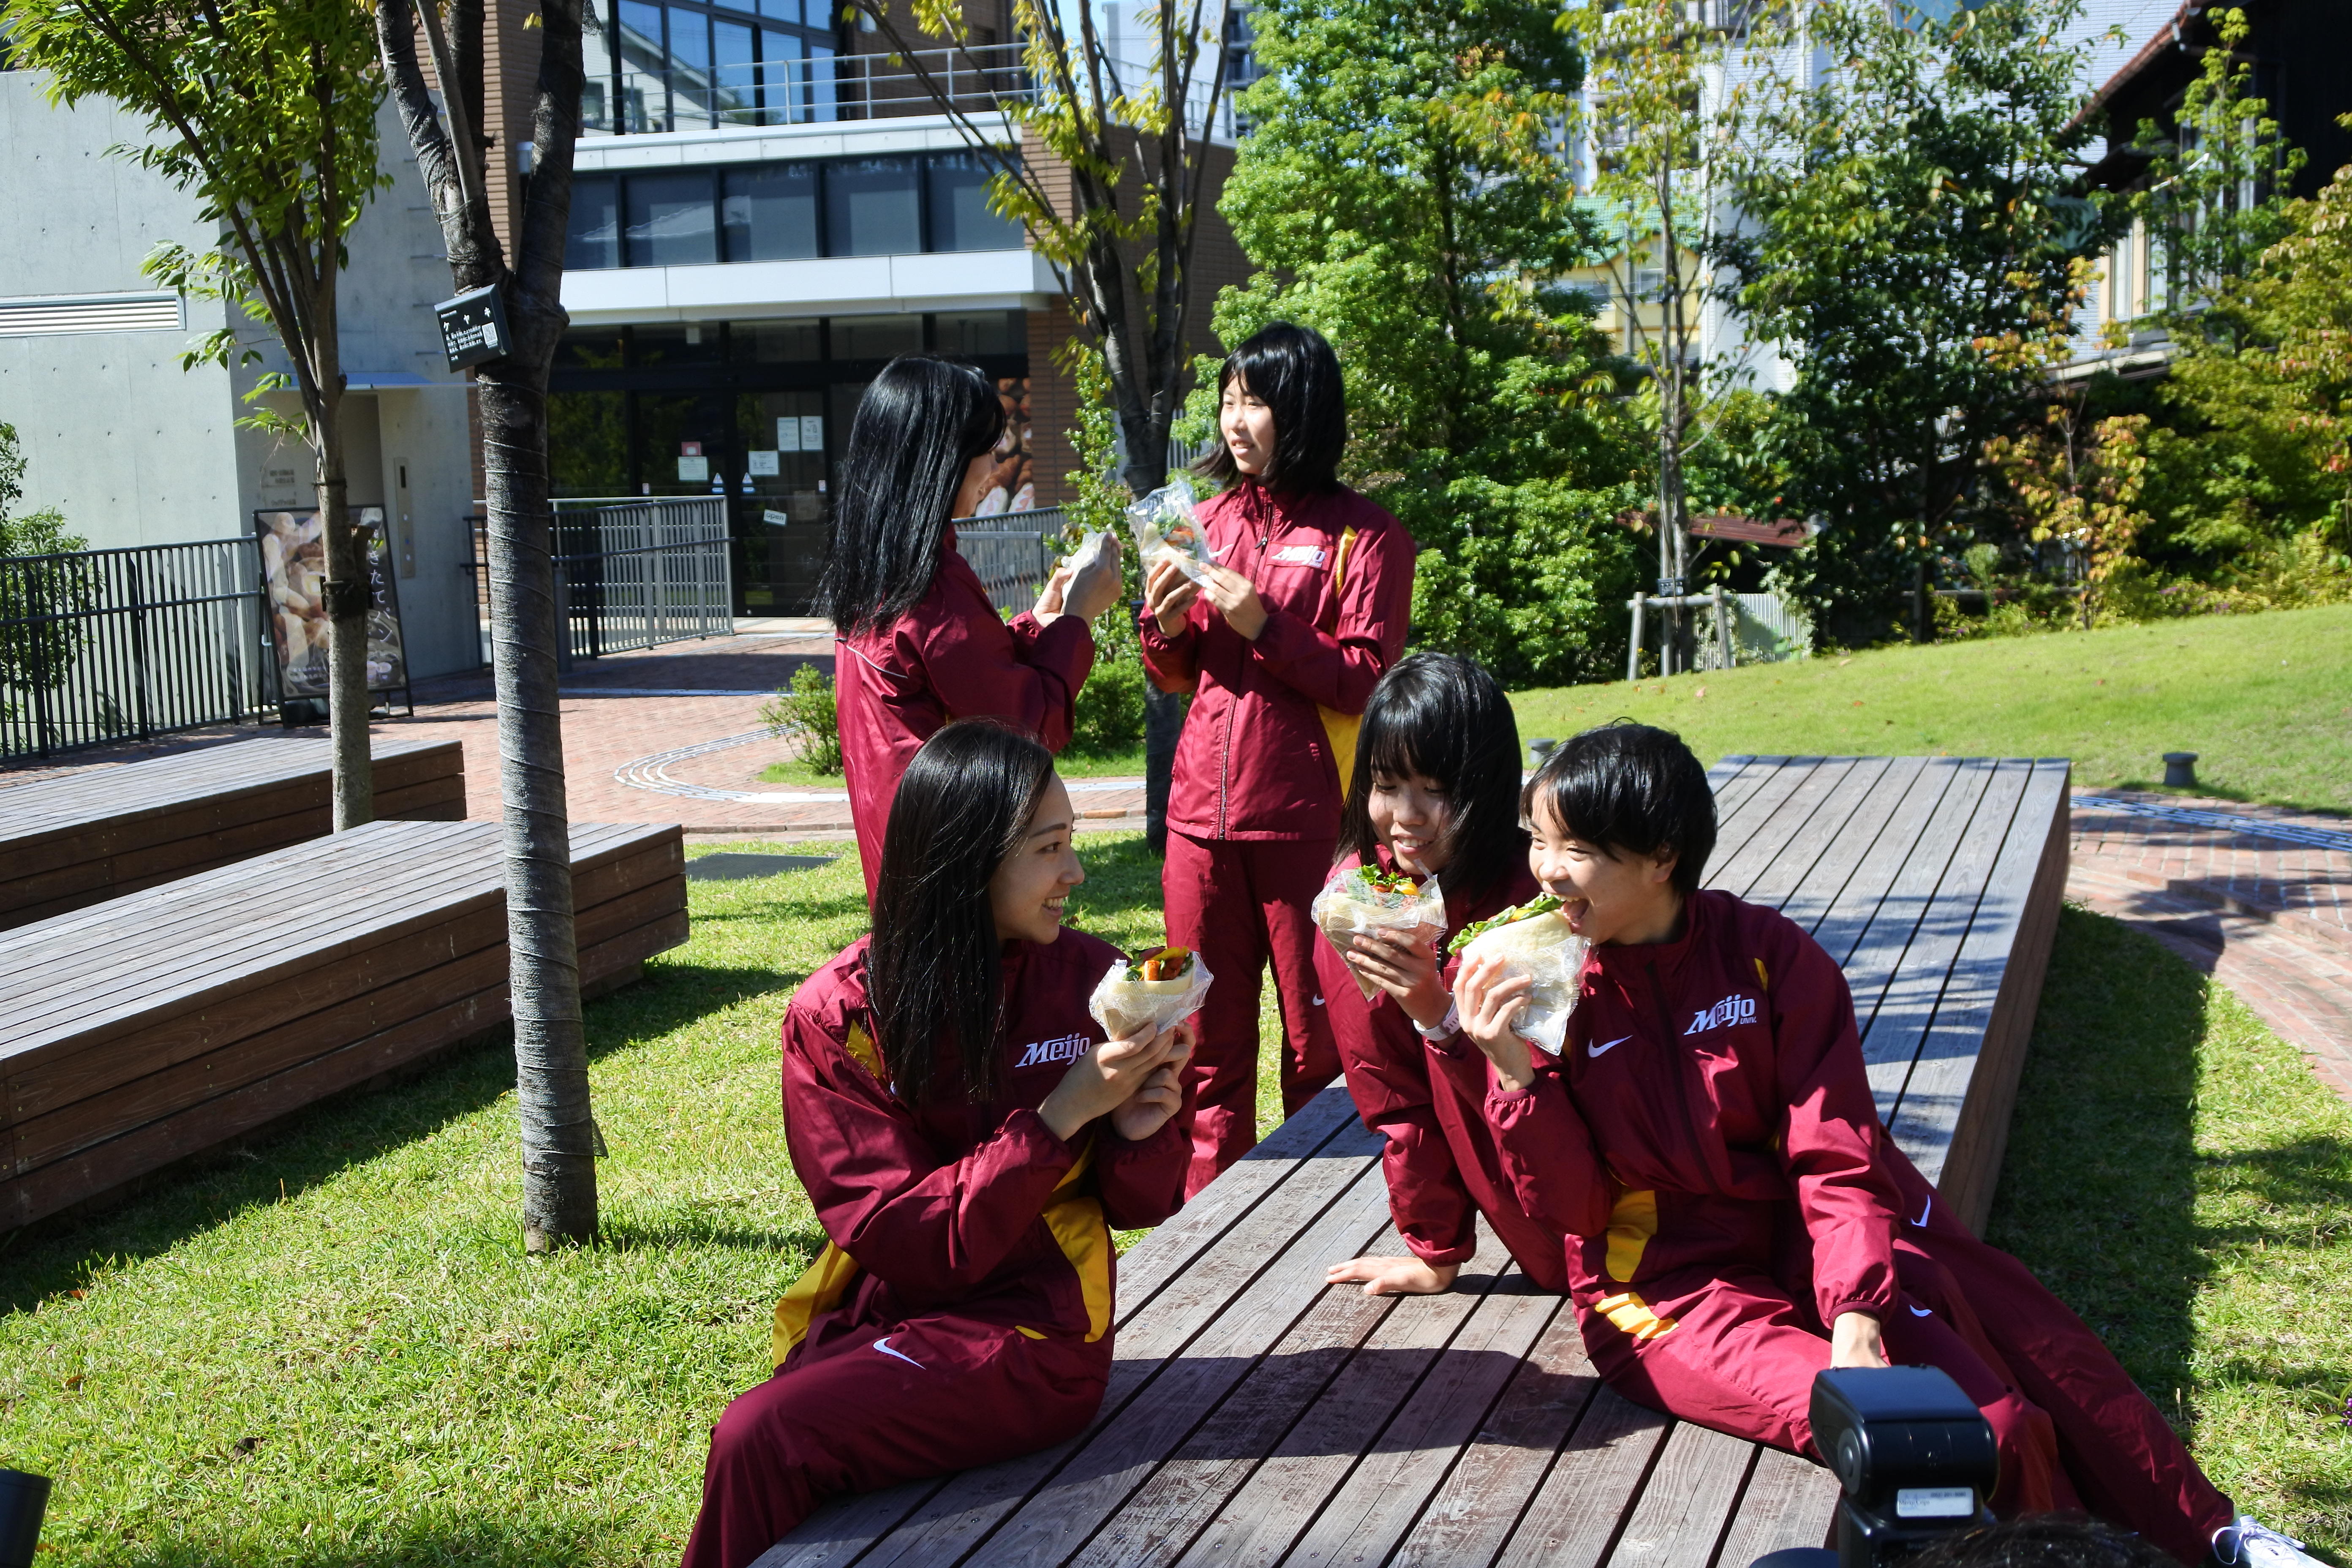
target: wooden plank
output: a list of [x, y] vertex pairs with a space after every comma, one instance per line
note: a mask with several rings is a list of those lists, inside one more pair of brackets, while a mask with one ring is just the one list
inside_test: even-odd
[[1835, 1476], [1824, 1467], [1782, 1450], [1759, 1447], [1746, 1488], [1715, 1561], [1718, 1568], [1746, 1568], [1764, 1554], [1788, 1547], [1819, 1547], [1827, 1543], [1840, 1490]]
[[[1936, 1010], [1952, 983], [1954, 961], [1978, 910], [2022, 795], [2030, 764], [1996, 766], [1901, 952], [1889, 965], [1885, 982], [1874, 1000], [1856, 999], [1863, 1052], [1883, 1121], [1891, 1119]], [[1859, 962], [1849, 968], [1850, 978], [1869, 970]], [[1888, 950], [1896, 932], [1888, 931]]]
[[1825, 759], [1807, 756], [1769, 760], [1778, 763], [1727, 810], [1717, 802], [1717, 843], [1737, 846], [1766, 821], [1809, 779]]
[[1285, 1562], [1306, 1568], [1338, 1568], [1338, 1564], [1385, 1561], [1406, 1535], [1446, 1475], [1447, 1464], [1474, 1437], [1539, 1335], [1557, 1316], [1574, 1313], [1564, 1299], [1539, 1290], [1515, 1275], [1485, 1298], [1365, 1457], [1336, 1490]]
[[1707, 776], [1717, 804], [1718, 822], [1750, 791], [1764, 780], [1784, 759], [1739, 754], [1724, 757], [1708, 769]]
[[1638, 1405], [1605, 1386], [1596, 1392], [1496, 1561], [1496, 1568], [1598, 1568], [1615, 1539], [1674, 1423], [1671, 1418]]
[[1923, 1042], [1889, 1126], [1894, 1136], [1968, 1225], [1979, 1229], [1990, 1210], [2024, 1053], [2063, 900], [2068, 849], [2068, 767], [2057, 761], [2035, 765], [1970, 928], [1952, 956], [1950, 986]]
[[[1272, 1564], [1285, 1558], [1376, 1437], [1390, 1425], [1455, 1336], [1487, 1300], [1497, 1267], [1509, 1265], [1508, 1252], [1488, 1235], [1464, 1278], [1471, 1285], [1434, 1295], [1398, 1298], [1360, 1348], [1310, 1401], [1296, 1406], [1272, 1435], [1278, 1440], [1255, 1449], [1259, 1462], [1238, 1470], [1240, 1486], [1192, 1521], [1197, 1535], [1175, 1560], [1189, 1564]], [[1361, 1294], [1352, 1287], [1326, 1287], [1325, 1294]]]
[[1455, 1568], [1490, 1563], [1510, 1535], [1561, 1447], [1601, 1384], [1584, 1351], [1573, 1308], [1564, 1301], [1478, 1430], [1465, 1447], [1389, 1563], [1389, 1568]]
[[1847, 763], [1830, 794], [1818, 804], [1801, 829], [1789, 837], [1768, 863], [1748, 879], [1738, 896], [1766, 907], [1780, 909], [1819, 863], [1846, 837], [1857, 814], [1876, 795], [1895, 758], [1868, 757], [1832, 760]]
[[[1214, 1319], [1262, 1284], [1273, 1289], [1287, 1283], [1303, 1301], [1332, 1258], [1349, 1256], [1380, 1227], [1386, 1193], [1376, 1166], [1379, 1140], [1350, 1120], [1339, 1127], [1316, 1157], [1292, 1165], [1273, 1197], [1260, 1203], [1228, 1231], [1220, 1245], [1164, 1285], [1150, 1313], [1139, 1314], [1119, 1336], [1107, 1394], [1095, 1423], [1076, 1439], [1019, 1459], [834, 1505], [814, 1516], [759, 1561], [762, 1568], [818, 1568], [855, 1561], [869, 1564], [952, 1561], [1057, 1474], [1077, 1450], [1118, 1420], [1128, 1404]], [[1321, 1227], [1347, 1240], [1318, 1240], [1302, 1248], [1300, 1233]]]
[[1719, 824], [1718, 845], [1730, 850], [1708, 868], [1706, 884], [1747, 898], [1749, 886], [1769, 868], [1783, 849], [1805, 829], [1854, 770], [1858, 758], [1823, 758], [1762, 817], [1747, 820], [1744, 831], [1736, 826], [1727, 833]]
[[[1901, 835], [1907, 830], [1895, 826], [1898, 815], [1918, 793], [1928, 758], [1893, 758], [1849, 817], [1837, 829], [1830, 844], [1803, 872], [1793, 887], [1775, 897], [1772, 902], [1790, 920], [1811, 932], [1823, 921], [1881, 838], [1890, 832]], [[1922, 801], [1915, 807], [1923, 822], [1932, 801]]]
[[1677, 1422], [1641, 1493], [1624, 1530], [1608, 1558], [1609, 1568], [1711, 1568], [1758, 1445], [1690, 1422]]

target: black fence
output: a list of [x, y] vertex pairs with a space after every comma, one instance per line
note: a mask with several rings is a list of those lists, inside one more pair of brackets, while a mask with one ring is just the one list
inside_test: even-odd
[[1031, 608], [1053, 569], [1054, 545], [1067, 524], [1062, 508], [1052, 508], [956, 520], [957, 551], [970, 562], [996, 609], [1016, 613]]
[[275, 707], [267, 677], [257, 541], [245, 538], [28, 557], [0, 557], [0, 758], [34, 757], [252, 718]]
[[[733, 633], [731, 553], [725, 498], [711, 496], [557, 502], [554, 558], [564, 637], [559, 665], [616, 652]], [[492, 662], [487, 536], [479, 516], [473, 521], [475, 550], [468, 570], [474, 581], [483, 667]]]

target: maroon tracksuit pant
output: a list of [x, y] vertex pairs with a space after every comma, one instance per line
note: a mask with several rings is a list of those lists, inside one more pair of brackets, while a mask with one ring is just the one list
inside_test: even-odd
[[1108, 1370], [1109, 1339], [1091, 1344], [1067, 1334], [1033, 1340], [1016, 1328], [943, 1315], [853, 1328], [802, 1342], [772, 1378], [732, 1400], [716, 1427], [708, 1457], [701, 1511], [683, 1557], [684, 1568], [747, 1568], [828, 1500], [1019, 1457], [1066, 1440], [1083, 1429], [1100, 1407]]
[[1271, 959], [1284, 1025], [1281, 1083], [1286, 1116], [1296, 1111], [1339, 1074], [1338, 1048], [1314, 965], [1314, 944], [1321, 939], [1307, 911], [1330, 873], [1333, 840], [1202, 840], [1170, 831], [1162, 880], [1169, 941], [1197, 951], [1213, 977], [1208, 999], [1196, 1021], [1198, 1039], [1192, 1059], [1193, 1156], [1185, 1184], [1188, 1199], [1255, 1144], [1259, 1002], [1263, 972]]

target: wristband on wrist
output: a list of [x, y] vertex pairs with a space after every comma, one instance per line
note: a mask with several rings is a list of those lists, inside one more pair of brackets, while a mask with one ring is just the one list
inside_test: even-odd
[[1447, 1010], [1438, 1024], [1433, 1026], [1415, 1023], [1416, 1030], [1427, 1040], [1441, 1041], [1458, 1032], [1460, 1026], [1458, 1005], [1450, 999]]

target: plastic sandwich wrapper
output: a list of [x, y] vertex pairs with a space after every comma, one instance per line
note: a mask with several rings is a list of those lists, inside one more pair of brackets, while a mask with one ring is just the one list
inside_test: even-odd
[[1090, 995], [1089, 1011], [1115, 1040], [1128, 1038], [1148, 1027], [1153, 1035], [1165, 1030], [1199, 1010], [1206, 999], [1213, 977], [1198, 952], [1188, 952], [1185, 969], [1174, 978], [1148, 981], [1140, 977], [1141, 965], [1156, 953], [1130, 962], [1122, 960], [1111, 965]]
[[[1433, 943], [1443, 935], [1445, 922], [1444, 900], [1435, 876], [1416, 886], [1409, 876], [1381, 872], [1378, 868], [1360, 866], [1336, 870], [1310, 904], [1310, 916], [1343, 957], [1350, 951], [1350, 937], [1382, 928], [1402, 932], [1408, 942]], [[1380, 988], [1350, 966], [1349, 972], [1365, 1000], [1371, 1001]]]
[[1526, 975], [1534, 981], [1528, 1000], [1513, 1026], [1516, 1032], [1556, 1058], [1562, 1050], [1569, 1021], [1577, 1003], [1589, 945], [1558, 912], [1559, 900], [1547, 896], [1498, 915], [1457, 935], [1452, 950], [1466, 963], [1473, 956], [1496, 956], [1505, 960], [1504, 978]]
[[1183, 574], [1196, 583], [1203, 581], [1202, 566], [1216, 560], [1194, 511], [1192, 490], [1188, 483], [1180, 479], [1139, 500], [1126, 508], [1126, 515], [1134, 539], [1141, 569], [1147, 574], [1162, 556], [1172, 559]]

